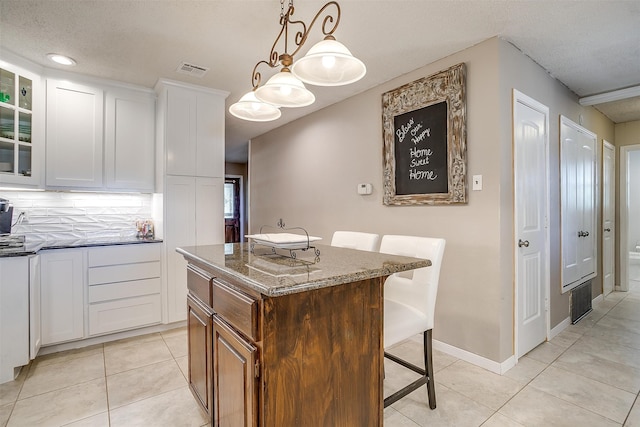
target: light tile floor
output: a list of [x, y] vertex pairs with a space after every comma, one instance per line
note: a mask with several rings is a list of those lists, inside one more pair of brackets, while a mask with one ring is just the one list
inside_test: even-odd
[[[384, 425], [393, 427], [452, 426], [516, 427], [521, 426], [640, 426], [640, 286], [627, 293], [612, 293], [599, 303], [585, 319], [567, 328], [550, 342], [544, 343], [522, 358], [516, 366], [501, 376], [440, 352], [433, 354], [438, 408], [430, 411], [426, 399], [426, 390], [422, 388], [387, 408], [384, 413]], [[207, 426], [207, 421], [191, 395], [186, 383], [187, 353], [185, 328], [38, 357], [15, 381], [0, 386], [0, 426], [54, 426], [119, 427], [148, 426], [158, 427]], [[385, 395], [412, 379], [412, 373], [385, 360]], [[393, 351], [418, 364], [421, 358], [421, 344], [417, 337], [396, 347]]]
[[[640, 285], [636, 285], [630, 292], [614, 292], [595, 305], [594, 310], [577, 324], [569, 326], [551, 341], [542, 344], [520, 359], [517, 365], [501, 376], [439, 352], [434, 352], [434, 365], [437, 402], [437, 408], [433, 411], [428, 408], [425, 390], [418, 390], [385, 410], [385, 426], [403, 427], [434, 426], [536, 427], [541, 426], [640, 426]], [[395, 379], [404, 376], [403, 380], [406, 384], [412, 377], [400, 368], [386, 362], [385, 396], [393, 391]], [[421, 359], [420, 340], [414, 342], [404, 342], [397, 350], [398, 354], [410, 355], [415, 364]]]

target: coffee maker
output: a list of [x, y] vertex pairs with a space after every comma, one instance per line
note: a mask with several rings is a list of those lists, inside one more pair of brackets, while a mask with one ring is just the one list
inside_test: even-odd
[[11, 233], [11, 225], [13, 214], [13, 206], [11, 206], [9, 201], [0, 197], [0, 235], [9, 234]]

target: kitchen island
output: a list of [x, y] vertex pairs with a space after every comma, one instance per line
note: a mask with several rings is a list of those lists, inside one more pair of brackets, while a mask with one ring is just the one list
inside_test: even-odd
[[187, 261], [188, 307], [189, 384], [194, 395], [215, 426], [383, 426], [383, 285], [387, 275], [430, 265], [428, 260], [317, 245], [318, 258], [314, 250], [296, 251], [294, 260], [290, 252], [242, 243], [177, 248]]

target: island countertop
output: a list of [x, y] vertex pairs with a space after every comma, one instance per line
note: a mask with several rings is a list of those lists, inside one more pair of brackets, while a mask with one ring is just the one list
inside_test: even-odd
[[175, 250], [189, 261], [193, 261], [220, 273], [234, 278], [248, 288], [267, 296], [273, 297], [339, 285], [367, 279], [385, 276], [398, 272], [431, 266], [430, 260], [334, 247], [325, 245], [314, 245], [319, 252], [317, 258], [313, 249], [295, 251], [296, 258], [291, 258], [288, 250], [277, 249], [275, 254], [271, 248], [257, 245], [252, 249], [249, 243], [226, 244], [180, 247]]

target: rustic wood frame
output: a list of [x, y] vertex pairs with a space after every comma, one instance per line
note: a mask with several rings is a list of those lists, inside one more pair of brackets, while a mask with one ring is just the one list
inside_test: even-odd
[[[384, 205], [426, 205], [467, 204], [467, 193], [466, 174], [467, 170], [466, 147], [466, 100], [465, 96], [466, 68], [463, 62], [440, 72], [404, 85], [383, 94], [382, 99], [383, 141], [384, 139], [383, 158], [384, 190], [383, 199]], [[420, 109], [443, 101], [447, 102], [447, 151], [448, 193], [397, 195], [395, 177], [396, 166], [394, 117], [402, 114]]]

